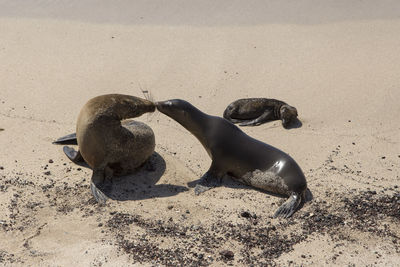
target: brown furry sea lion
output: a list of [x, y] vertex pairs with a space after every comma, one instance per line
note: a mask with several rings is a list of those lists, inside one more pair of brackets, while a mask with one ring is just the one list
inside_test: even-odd
[[298, 116], [297, 109], [280, 100], [264, 98], [248, 98], [244, 99], [240, 99], [233, 102], [227, 107], [222, 116], [233, 123], [240, 123], [239, 126], [254, 126], [259, 125], [266, 122], [276, 120], [282, 120], [282, 123], [285, 128], [289, 126], [289, 124], [295, 120]]
[[98, 188], [103, 182], [106, 177], [113, 176], [127, 175], [145, 163], [154, 152], [155, 144], [155, 138], [152, 129], [144, 123], [125, 119], [134, 118], [140, 116], [145, 113], [155, 111], [155, 104], [148, 100], [128, 95], [114, 94], [108, 94], [95, 97], [91, 99], [84, 105], [79, 114], [76, 129], [76, 134], [68, 135], [57, 140], [53, 143], [73, 143], [75, 139], [79, 147], [78, 152], [68, 146], [64, 146], [64, 151], [68, 158], [75, 162], [84, 160], [93, 170], [91, 181], [91, 191], [96, 200], [100, 203], [104, 203], [107, 198]]

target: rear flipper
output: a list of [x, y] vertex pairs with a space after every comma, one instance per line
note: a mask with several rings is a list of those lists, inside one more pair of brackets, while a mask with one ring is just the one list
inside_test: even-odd
[[257, 118], [252, 120], [245, 121], [239, 124], [239, 126], [256, 126], [269, 121], [271, 120], [273, 116], [272, 117], [273, 113], [269, 110], [265, 112]]
[[216, 173], [210, 170], [209, 170], [201, 177], [200, 181], [196, 186], [194, 190], [196, 195], [198, 195], [215, 187], [220, 186], [222, 178], [223, 177], [216, 174]]
[[51, 143], [56, 144], [64, 144], [77, 145], [77, 142], [76, 133], [73, 133], [62, 137], [58, 139]]
[[92, 194], [96, 200], [99, 204], [105, 204], [108, 198], [98, 187], [99, 186], [103, 184], [105, 179], [105, 171], [103, 170], [93, 170], [92, 179], [91, 177], [91, 182], [90, 186]]
[[280, 217], [287, 218], [291, 217], [296, 210], [300, 204], [302, 200], [302, 195], [299, 193], [293, 192], [289, 198], [278, 208], [273, 217], [275, 218]]
[[85, 161], [84, 160], [80, 152], [70, 147], [66, 146], [64, 146], [63, 149], [64, 152], [69, 159], [75, 163], [81, 162]]
[[240, 119], [236, 119], [228, 117], [224, 117], [225, 119], [235, 124], [239, 123], [246, 122], [246, 120]]

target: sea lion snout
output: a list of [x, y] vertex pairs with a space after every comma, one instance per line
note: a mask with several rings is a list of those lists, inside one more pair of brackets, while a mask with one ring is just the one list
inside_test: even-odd
[[171, 100], [166, 100], [168, 101], [161, 101], [155, 102], [155, 104], [157, 108], [158, 109], [162, 109], [169, 106], [172, 106], [172, 104]]
[[234, 111], [236, 111], [236, 107], [234, 103], [231, 103], [225, 110], [223, 114], [223, 117], [226, 119], [228, 119], [234, 116], [235, 115], [237, 115], [233, 113], [238, 113]]

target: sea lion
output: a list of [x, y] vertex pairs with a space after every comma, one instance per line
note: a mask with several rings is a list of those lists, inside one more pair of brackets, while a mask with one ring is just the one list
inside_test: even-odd
[[240, 123], [239, 126], [254, 126], [259, 125], [266, 122], [274, 120], [282, 120], [283, 127], [287, 128], [298, 116], [297, 109], [280, 100], [264, 98], [248, 98], [237, 100], [228, 105], [223, 114], [223, 117], [233, 123]]
[[74, 137], [80, 149], [77, 151], [67, 146], [63, 149], [68, 158], [74, 162], [78, 162], [84, 160], [93, 170], [91, 181], [91, 191], [96, 200], [100, 203], [104, 203], [107, 198], [98, 188], [103, 182], [106, 177], [126, 175], [131, 173], [146, 162], [153, 153], [155, 148], [155, 140], [154, 133], [151, 128], [144, 123], [125, 119], [138, 117], [147, 112], [155, 112], [155, 104], [148, 100], [128, 95], [114, 94], [108, 94], [95, 97], [91, 99], [84, 105], [79, 114], [76, 129], [76, 134], [72, 134], [61, 138], [53, 143], [74, 143]]
[[219, 185], [223, 176], [227, 174], [234, 177], [239, 181], [257, 188], [272, 192], [289, 196], [288, 200], [279, 207], [274, 216], [290, 217], [305, 198], [305, 192], [307, 187], [307, 183], [304, 175], [301, 169], [295, 161], [289, 155], [274, 147], [250, 137], [229, 121], [222, 118], [206, 114], [184, 100], [175, 99], [155, 103], [158, 110], [176, 121], [193, 134], [200, 142], [206, 150], [212, 160], [211, 167], [201, 178], [194, 191], [197, 195], [211, 188]]

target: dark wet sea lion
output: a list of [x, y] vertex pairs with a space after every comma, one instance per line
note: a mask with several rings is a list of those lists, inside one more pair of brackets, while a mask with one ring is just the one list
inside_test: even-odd
[[298, 114], [296, 108], [282, 101], [274, 99], [262, 98], [248, 98], [244, 99], [240, 99], [233, 102], [227, 107], [222, 116], [233, 123], [240, 123], [239, 126], [252, 126], [259, 125], [266, 122], [276, 120], [282, 120], [282, 123], [285, 128], [293, 121], [297, 118]]
[[229, 121], [219, 117], [207, 115], [186, 101], [176, 99], [160, 102], [156, 102], [157, 109], [161, 112], [175, 120], [197, 137], [212, 159], [212, 163], [210, 168], [202, 177], [199, 184], [195, 187], [195, 193], [198, 194], [218, 185], [223, 176], [227, 174], [246, 184], [268, 191], [289, 196], [288, 200], [284, 204], [279, 207], [274, 216], [290, 217], [304, 199], [307, 186], [306, 180], [301, 169], [295, 161], [287, 154], [276, 148], [250, 137]]
[[155, 107], [154, 103], [148, 100], [128, 95], [112, 94], [107, 95], [102, 95], [91, 99], [84, 105], [79, 114], [76, 129], [76, 135], [72, 134], [59, 139], [54, 143], [73, 143], [75, 137], [80, 150], [76, 151], [68, 146], [64, 146], [64, 152], [72, 161], [76, 162], [84, 160], [93, 170], [91, 182], [91, 190], [94, 196], [99, 203], [104, 203], [107, 198], [98, 188], [103, 182], [106, 177], [113, 176], [126, 175], [133, 172], [139, 167], [144, 164], [154, 151], [155, 145], [155, 140], [154, 133], [151, 128], [144, 123], [125, 119], [138, 117], [147, 112], [155, 112]]

